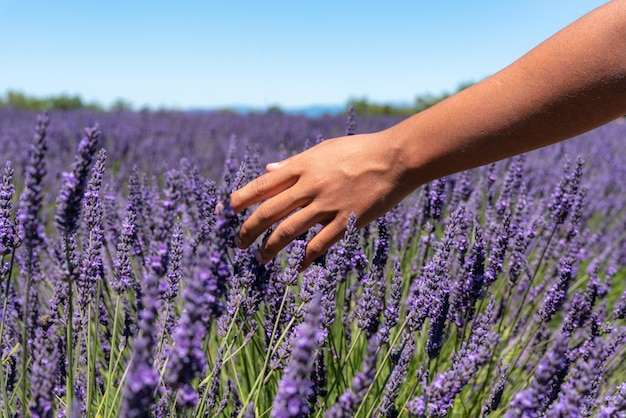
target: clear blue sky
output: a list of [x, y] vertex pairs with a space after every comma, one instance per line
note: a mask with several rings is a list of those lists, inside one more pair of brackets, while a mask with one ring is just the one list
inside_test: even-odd
[[134, 106], [191, 108], [238, 105], [298, 107], [314, 104], [345, 104], [348, 99], [365, 97], [374, 102], [412, 102], [417, 94], [453, 91], [461, 82], [480, 80], [507, 65], [550, 35], [606, 1], [597, 0], [455, 1], [367, 1], [296, 1], [226, 1], [147, 1], [143, 0], [75, 1], [0, 0], [0, 95], [10, 89], [41, 97], [59, 94], [77, 94], [87, 101], [96, 101], [106, 106], [118, 98], [126, 99]]

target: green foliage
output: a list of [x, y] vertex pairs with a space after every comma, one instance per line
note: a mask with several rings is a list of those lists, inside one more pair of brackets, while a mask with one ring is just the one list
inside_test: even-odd
[[436, 95], [431, 93], [427, 93], [416, 96], [412, 106], [407, 106], [387, 104], [371, 103], [365, 98], [348, 100], [348, 106], [352, 107], [357, 115], [362, 116], [392, 116], [407, 117], [433, 106], [454, 94], [469, 87], [475, 83], [472, 82], [462, 82], [453, 93], [445, 92]]
[[284, 112], [282, 108], [278, 105], [272, 105], [267, 108], [266, 113], [271, 114], [276, 114], [280, 115], [284, 114]]
[[22, 92], [9, 90], [4, 97], [0, 97], [0, 107], [6, 107], [37, 112], [45, 110], [58, 110], [65, 111], [80, 110], [103, 111], [103, 107], [96, 103], [86, 103], [77, 95], [70, 95], [64, 94], [42, 98], [30, 96]]
[[110, 110], [116, 112], [122, 112], [131, 111], [132, 109], [132, 105], [130, 102], [120, 98], [116, 100], [115, 100], [112, 105], [111, 104]]

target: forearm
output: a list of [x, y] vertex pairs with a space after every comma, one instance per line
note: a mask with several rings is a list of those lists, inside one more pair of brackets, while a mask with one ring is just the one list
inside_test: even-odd
[[397, 151], [399, 164], [405, 171], [404, 175], [412, 187], [439, 177], [481, 165], [557, 142], [594, 128], [626, 113], [626, 1], [614, 0], [583, 17], [544, 42], [502, 71], [389, 129], [385, 134]]

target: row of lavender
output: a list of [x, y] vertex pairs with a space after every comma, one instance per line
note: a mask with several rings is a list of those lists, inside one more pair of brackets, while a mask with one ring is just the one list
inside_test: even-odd
[[[17, 416], [220, 416], [327, 417], [460, 416], [626, 416], [626, 384], [621, 359], [626, 352], [626, 296], [622, 296], [626, 271], [625, 157], [626, 125], [615, 122], [571, 141], [426, 184], [382, 219], [357, 232], [351, 223], [344, 239], [303, 274], [296, 271], [307, 237], [293, 243], [279, 258], [261, 267], [250, 252], [233, 248], [232, 235], [247, 214], [215, 213], [217, 201], [261, 172], [262, 162], [279, 159], [326, 137], [354, 133], [354, 119], [335, 118], [315, 119], [278, 115], [144, 113], [102, 114], [81, 113], [40, 115], [5, 110], [0, 116], [0, 137], [7, 162], [0, 191], [1, 319], [0, 416]], [[390, 119], [358, 119], [359, 131], [378, 130], [394, 122]]]

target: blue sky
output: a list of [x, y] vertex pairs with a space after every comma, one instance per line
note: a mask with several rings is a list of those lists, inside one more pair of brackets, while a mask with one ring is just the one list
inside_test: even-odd
[[108, 106], [119, 97], [127, 100], [135, 107], [174, 107], [182, 109], [239, 105], [297, 107], [318, 104], [332, 105], [343, 104], [350, 98], [366, 98], [374, 102], [411, 103], [418, 94], [452, 91], [462, 82], [479, 80], [499, 70], [572, 21], [605, 2], [592, 0], [460, 1], [326, 1], [144, 1], [63, 1], [0, 0], [0, 95], [10, 89], [41, 97], [65, 93]]

